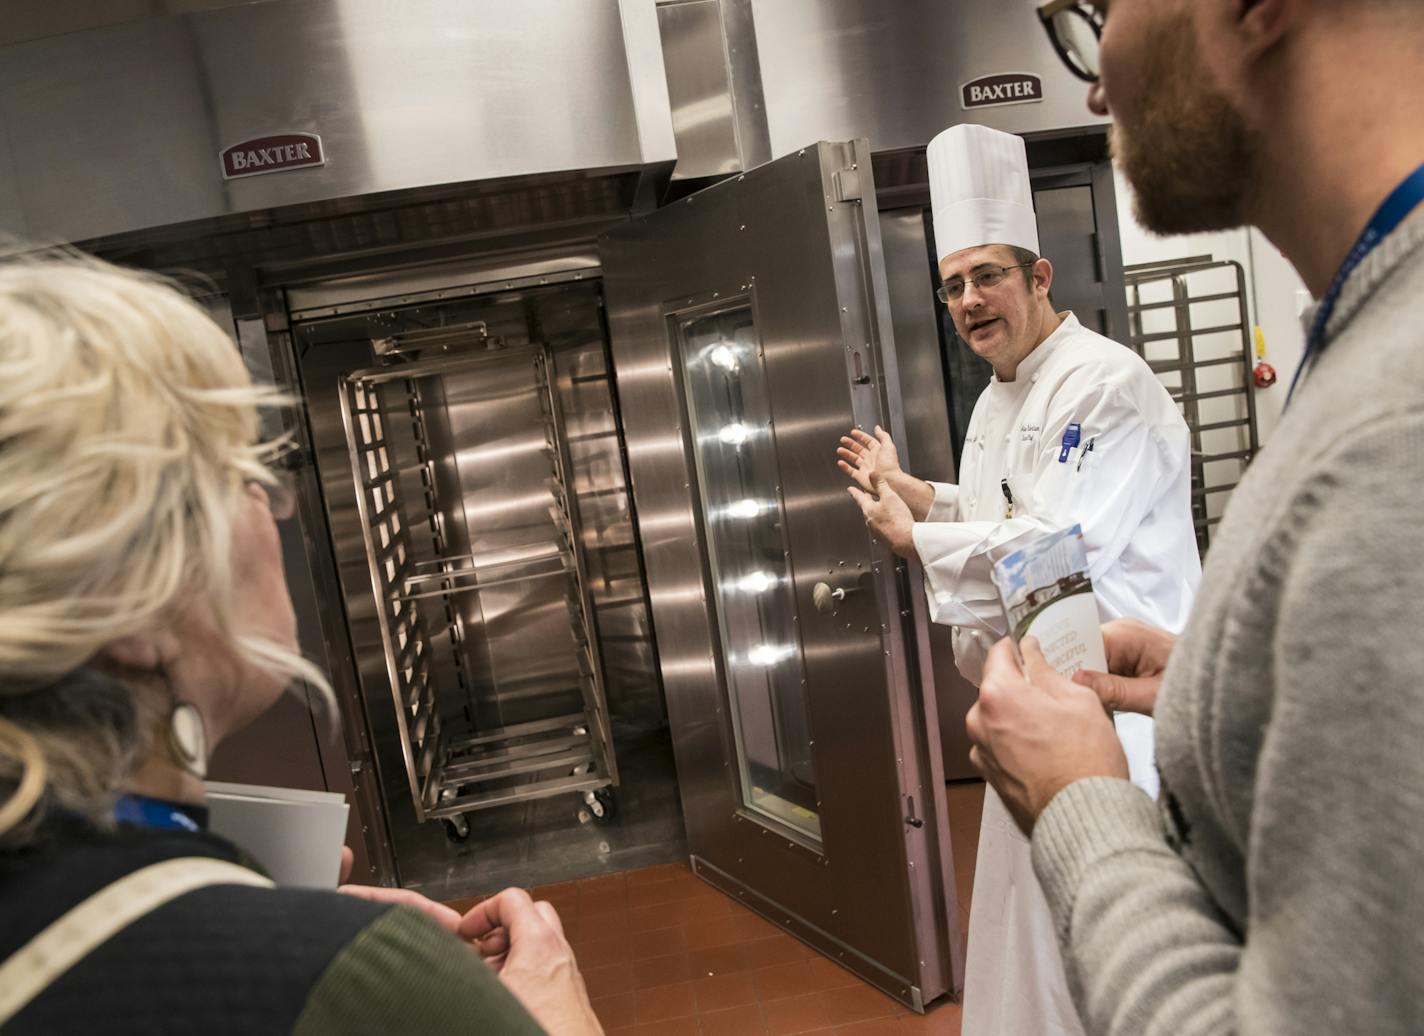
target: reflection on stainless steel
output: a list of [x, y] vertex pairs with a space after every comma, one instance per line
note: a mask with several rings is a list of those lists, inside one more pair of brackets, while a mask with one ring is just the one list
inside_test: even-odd
[[[965, 0], [950, 4], [937, 0], [833, 0], [750, 0], [755, 16], [756, 40], [772, 155], [786, 155], [812, 141], [867, 137], [874, 152], [923, 147], [941, 129], [959, 122], [984, 123], [1009, 132], [1028, 133], [1100, 124], [1103, 120], [1086, 110], [1086, 89], [1060, 62], [1040, 27], [1032, 0]], [[1007, 72], [1030, 72], [1042, 77], [1044, 102], [965, 110], [960, 101], [961, 86], [982, 76]]]
[[726, 61], [720, 0], [695, 0], [683, 3], [659, 5], [657, 12], [678, 158], [674, 175], [680, 178], [708, 176], [740, 171], [731, 81]]
[[[953, 924], [943, 811], [926, 806], [924, 830], [907, 830], [905, 796], [935, 803], [925, 721], [907, 652], [902, 575], [891, 557], [872, 545], [834, 464], [834, 439], [852, 424], [885, 421], [884, 374], [893, 350], [885, 311], [868, 151], [862, 145], [821, 144], [701, 192], [607, 235], [602, 242], [611, 336], [690, 847], [695, 866], [757, 891], [768, 915], [904, 1001], [917, 1006], [955, 987], [949, 937]], [[788, 759], [803, 730], [815, 799], [808, 808], [775, 792], [744, 762]], [[869, 573], [862, 592], [846, 594], [832, 614], [817, 612], [811, 599], [816, 581], [848, 589], [857, 579], [841, 572]], [[835, 175], [857, 167], [866, 200], [836, 202]], [[739, 708], [758, 689], [772, 703], [771, 724], [748, 724]], [[857, 350], [872, 379], [856, 380], [851, 359]], [[814, 816], [820, 839], [807, 834]]]
[[[0, 211], [0, 228], [33, 236], [74, 240], [232, 213], [423, 186], [568, 170], [646, 166], [673, 161], [675, 147], [653, 6], [643, 0], [526, 0], [517, 4], [477, 4], [447, 0], [393, 6], [383, 0], [304, 0], [245, 4], [93, 28], [15, 44], [0, 51], [0, 109], [5, 110], [6, 134], [0, 134], [0, 183], [14, 180], [13, 198]], [[229, 145], [266, 134], [294, 131], [319, 133], [329, 161], [322, 167], [223, 181], [217, 154]]]

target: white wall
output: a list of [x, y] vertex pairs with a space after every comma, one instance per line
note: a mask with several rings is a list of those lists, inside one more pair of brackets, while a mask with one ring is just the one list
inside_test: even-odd
[[1276, 369], [1279, 379], [1274, 387], [1255, 391], [1260, 440], [1266, 442], [1278, 423], [1290, 382], [1302, 354], [1305, 336], [1298, 315], [1309, 297], [1297, 274], [1270, 242], [1254, 229], [1181, 236], [1158, 237], [1145, 230], [1134, 217], [1131, 188], [1119, 173], [1115, 179], [1124, 265], [1164, 261], [1207, 255], [1217, 260], [1234, 260], [1242, 265], [1246, 277], [1248, 293], [1247, 303], [1253, 324], [1261, 326], [1266, 336], [1267, 360]]

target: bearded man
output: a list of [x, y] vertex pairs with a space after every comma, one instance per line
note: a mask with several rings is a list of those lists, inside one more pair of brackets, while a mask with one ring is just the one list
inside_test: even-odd
[[[1424, 643], [1417, 624], [1424, 575], [1424, 129], [1415, 85], [1424, 80], [1424, 5], [1414, 0], [1119, 0], [1091, 5], [1056, 0], [1042, 6], [1046, 19], [1101, 19], [1100, 82], [1091, 89], [1090, 107], [1115, 118], [1115, 154], [1136, 190], [1141, 221], [1161, 233], [1257, 226], [1285, 253], [1319, 301], [1307, 315], [1308, 348], [1283, 420], [1236, 490], [1214, 541], [1193, 614], [1181, 638], [1136, 622], [1105, 626], [1110, 673], [1058, 677], [1028, 641], [1023, 673], [1006, 642], [994, 646], [969, 723], [975, 758], [1032, 842], [1033, 864], [1053, 913], [1076, 1005], [1090, 1033], [1153, 1036], [1205, 1033], [1417, 1033], [1424, 1013], [1424, 684]], [[1155, 715], [1160, 804], [1134, 788], [1105, 706]], [[1081, 66], [1082, 47], [1059, 48]]]

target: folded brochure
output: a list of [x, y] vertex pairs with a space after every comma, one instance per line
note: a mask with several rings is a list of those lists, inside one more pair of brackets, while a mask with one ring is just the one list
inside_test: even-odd
[[1106, 671], [1106, 662], [1099, 611], [1092, 587], [1081, 526], [1076, 525], [1041, 537], [993, 563], [992, 577], [999, 591], [1009, 631], [1016, 645], [1029, 636], [1036, 637], [1049, 665], [1066, 676], [1081, 668]]
[[278, 885], [330, 889], [336, 886], [347, 826], [348, 807], [343, 795], [318, 791], [209, 781], [205, 783], [210, 830], [236, 844], [254, 858]]

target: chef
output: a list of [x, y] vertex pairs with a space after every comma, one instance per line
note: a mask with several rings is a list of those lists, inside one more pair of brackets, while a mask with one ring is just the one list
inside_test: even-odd
[[[840, 441], [840, 466], [856, 483], [850, 490], [874, 534], [900, 555], [921, 562], [932, 619], [951, 625], [957, 666], [977, 686], [988, 648], [1007, 631], [990, 563], [1046, 532], [1081, 524], [1092, 577], [1102, 619], [1132, 617], [1175, 631], [1184, 625], [1201, 574], [1190, 504], [1190, 439], [1183, 417], [1147, 364], [1133, 351], [1083, 327], [1071, 312], [1055, 313], [1049, 299], [1054, 267], [1041, 257], [1024, 143], [1016, 136], [980, 126], [960, 125], [942, 132], [928, 146], [928, 161], [941, 297], [962, 340], [993, 367], [994, 377], [975, 405], [963, 447], [958, 485], [926, 483], [902, 471], [890, 436], [856, 429]], [[1082, 1033], [1069, 993], [1048, 909], [1033, 873], [1027, 843], [993, 789], [986, 788], [970, 920], [963, 1029], [974, 1036], [1051, 1036]], [[1134, 782], [1156, 795], [1150, 718], [1124, 715], [1116, 719]]]

